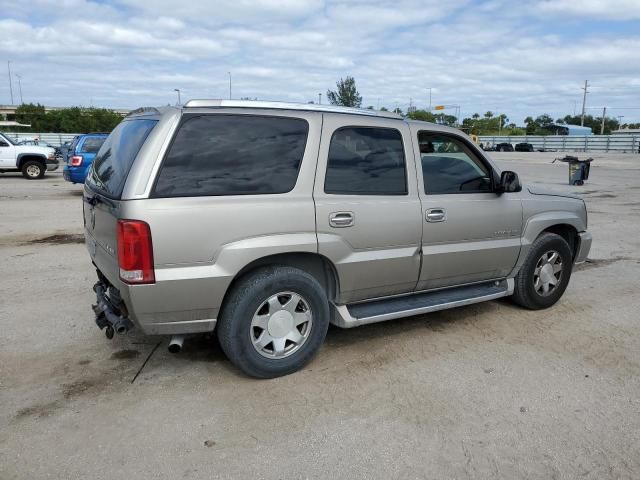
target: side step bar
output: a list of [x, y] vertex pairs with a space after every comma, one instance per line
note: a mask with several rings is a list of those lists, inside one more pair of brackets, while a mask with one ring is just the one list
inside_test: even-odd
[[343, 328], [352, 328], [357, 326], [437, 311], [486, 301], [508, 296], [514, 292], [514, 279], [495, 281], [422, 293], [418, 293], [361, 303], [346, 305], [334, 305], [335, 313], [333, 324]]

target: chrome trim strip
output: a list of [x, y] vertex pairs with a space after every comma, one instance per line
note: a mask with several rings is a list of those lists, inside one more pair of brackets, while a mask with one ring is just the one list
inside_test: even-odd
[[354, 114], [399, 119], [404, 119], [401, 116], [392, 112], [388, 112], [357, 108], [318, 104], [293, 103], [285, 102], [253, 101], [226, 100], [218, 99], [194, 99], [185, 103], [183, 108], [224, 108], [228, 107], [245, 108], [270, 109], [298, 110], [320, 112]]

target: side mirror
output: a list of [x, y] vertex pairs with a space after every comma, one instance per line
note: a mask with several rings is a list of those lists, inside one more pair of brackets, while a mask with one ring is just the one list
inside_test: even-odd
[[497, 191], [498, 194], [516, 192], [522, 191], [522, 187], [518, 176], [516, 172], [510, 171], [503, 171], [500, 176], [500, 180]]

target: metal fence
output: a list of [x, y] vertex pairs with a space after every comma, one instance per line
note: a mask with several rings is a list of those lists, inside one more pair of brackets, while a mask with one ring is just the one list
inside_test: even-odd
[[4, 135], [15, 141], [33, 140], [37, 138], [40, 144], [50, 144], [57, 147], [66, 141], [70, 141], [78, 134], [70, 133], [44, 133], [22, 132], [18, 133], [14, 132], [3, 132]]
[[592, 135], [590, 136], [480, 136], [479, 139], [485, 145], [495, 145], [499, 143], [510, 143], [514, 145], [518, 143], [528, 143], [532, 144], [535, 150], [556, 151], [612, 152], [627, 153], [640, 153], [640, 135]]

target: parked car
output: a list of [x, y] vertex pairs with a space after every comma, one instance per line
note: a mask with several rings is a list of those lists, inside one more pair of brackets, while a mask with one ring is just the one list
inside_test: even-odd
[[30, 180], [43, 178], [47, 170], [54, 170], [58, 168], [58, 160], [56, 160], [54, 149], [46, 146], [24, 145], [19, 145], [7, 136], [0, 133], [0, 173], [9, 172], [22, 172], [23, 176]]
[[243, 371], [255, 377], [273, 377], [294, 372], [310, 361], [324, 340], [329, 323], [348, 328], [509, 296], [526, 309], [541, 309], [555, 305], [567, 287], [574, 263], [584, 262], [591, 246], [585, 203], [580, 197], [529, 186], [523, 189], [516, 172], [500, 170], [469, 138], [454, 128], [406, 119], [391, 113], [331, 106], [244, 101], [199, 100], [177, 107], [141, 109], [131, 113], [114, 130], [99, 151], [84, 187], [84, 217], [86, 245], [97, 271], [95, 321], [110, 337], [136, 327], [149, 335], [171, 335], [170, 351], [180, 351], [185, 335], [215, 330], [225, 354]]
[[98, 151], [106, 139], [109, 134], [103, 133], [94, 133], [92, 134], [85, 134], [76, 136], [73, 141], [66, 154], [66, 159], [63, 171], [64, 180], [74, 183], [84, 183], [92, 163]]
[[504, 143], [499, 143], [495, 145], [495, 151], [502, 152], [513, 152], [514, 148], [512, 144], [510, 143], [502, 142]]
[[532, 144], [523, 142], [524, 143], [519, 143], [515, 145], [515, 151], [524, 152], [534, 152], [534, 148]]

